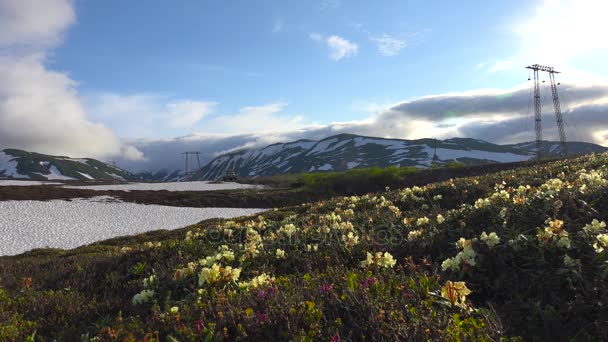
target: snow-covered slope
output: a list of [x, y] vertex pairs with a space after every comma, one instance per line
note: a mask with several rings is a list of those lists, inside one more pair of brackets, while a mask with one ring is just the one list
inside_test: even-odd
[[[399, 167], [408, 166], [423, 168], [429, 167], [435, 163], [440, 165], [447, 162], [456, 161], [469, 165], [493, 162], [511, 162], [527, 160], [535, 155], [535, 143], [526, 143], [510, 145], [499, 145], [476, 139], [464, 138], [455, 138], [444, 140], [425, 139], [413, 140], [389, 139], [369, 137], [347, 134], [342, 134], [323, 139], [319, 141], [303, 140], [287, 143], [274, 144], [263, 148], [242, 150], [218, 156], [191, 177], [190, 180], [214, 180], [224, 176], [229, 169], [233, 169], [238, 176], [252, 176], [321, 171], [342, 171], [354, 168], [361, 168], [377, 166], [383, 167], [394, 165]], [[576, 153], [604, 152], [608, 149], [594, 144], [573, 142], [568, 144], [569, 152]], [[544, 142], [544, 155], [557, 155], [559, 151], [559, 144], [555, 142]]]
[[117, 167], [89, 158], [71, 158], [60, 156], [53, 156], [13, 149], [0, 150], [0, 178], [26, 179], [41, 180], [133, 180], [137, 178], [130, 173]]

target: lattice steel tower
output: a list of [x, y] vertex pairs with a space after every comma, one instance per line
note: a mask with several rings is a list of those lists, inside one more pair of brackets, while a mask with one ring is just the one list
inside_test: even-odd
[[542, 139], [541, 112], [541, 102], [539, 78], [539, 71], [544, 71], [548, 73], [550, 79], [554, 108], [560, 139], [560, 155], [567, 155], [567, 150], [566, 137], [561, 110], [557, 89], [557, 85], [560, 85], [555, 80], [555, 74], [558, 73], [553, 67], [536, 64], [526, 67], [526, 68], [534, 70], [534, 97], [535, 119], [536, 140], [537, 158], [539, 161], [541, 157]]

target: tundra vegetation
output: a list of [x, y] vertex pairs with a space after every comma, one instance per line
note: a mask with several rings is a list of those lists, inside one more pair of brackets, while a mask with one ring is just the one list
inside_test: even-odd
[[518, 340], [607, 339], [608, 267], [608, 154], [595, 154], [509, 170], [354, 196], [343, 196], [265, 212], [261, 215], [230, 220], [209, 220], [180, 230], [155, 232], [110, 240], [72, 250], [37, 250], [18, 256], [0, 258], [0, 340], [182, 341], [199, 340], [430, 340]]

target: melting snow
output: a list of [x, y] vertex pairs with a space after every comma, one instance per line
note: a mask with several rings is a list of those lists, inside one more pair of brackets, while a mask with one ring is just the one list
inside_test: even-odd
[[91, 176], [89, 174], [77, 171], [80, 174], [84, 177], [90, 180], [94, 180], [95, 179]]
[[32, 181], [12, 180], [0, 180], [0, 186], [23, 186], [44, 185], [59, 185], [63, 183], [50, 182], [38, 181]]
[[17, 172], [17, 161], [14, 161], [15, 157], [4, 152], [0, 152], [0, 174], [2, 174], [6, 177], [21, 178], [29, 178], [28, 176], [22, 175]]
[[70, 201], [55, 200], [51, 201], [10, 201], [0, 202], [0, 255], [12, 255], [25, 252], [34, 248], [50, 247], [67, 249], [115, 237], [140, 233], [161, 229], [174, 229], [197, 223], [203, 220], [216, 217], [229, 218], [254, 214], [265, 210], [263, 209], [215, 208], [188, 208], [124, 203], [107, 196], [101, 196], [89, 199], [77, 199]]
[[242, 184], [230, 182], [226, 182], [217, 184], [211, 184], [206, 181], [195, 181], [191, 182], [176, 182], [154, 183], [132, 183], [126, 184], [104, 185], [82, 186], [66, 186], [66, 188], [72, 188], [104, 191], [111, 190], [127, 191], [136, 190], [145, 190], [158, 191], [162, 190], [173, 191], [202, 191], [225, 190], [251, 188], [263, 188], [263, 186], [257, 185]]
[[361, 164], [362, 163], [355, 161], [351, 161], [353, 162], [347, 162], [347, 168], [350, 169], [351, 169]]
[[57, 167], [53, 165], [49, 168], [50, 174], [40, 174], [45, 177], [49, 180], [75, 180], [75, 178], [65, 176], [56, 168]]
[[323, 165], [318, 168], [318, 170], [325, 171], [333, 169], [333, 166], [331, 164], [327, 163]]

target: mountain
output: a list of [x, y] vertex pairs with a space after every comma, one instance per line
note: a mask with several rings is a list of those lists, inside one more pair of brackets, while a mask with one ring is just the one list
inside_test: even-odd
[[[454, 138], [445, 140], [423, 139], [413, 140], [391, 139], [361, 136], [350, 134], [341, 134], [317, 141], [311, 140], [299, 140], [294, 142], [273, 144], [262, 148], [241, 150], [221, 155], [190, 176], [188, 180], [213, 180], [224, 176], [229, 169], [234, 169], [237, 176], [255, 176], [320, 171], [342, 171], [350, 169], [378, 166], [385, 167], [392, 165], [399, 167], [409, 166], [423, 168], [428, 168], [434, 163], [441, 165], [447, 162], [457, 161], [469, 165], [496, 162], [511, 162], [527, 160], [535, 156], [535, 142], [506, 145], [499, 145], [480, 140], [468, 138]], [[576, 154], [607, 151], [607, 148], [595, 144], [579, 142], [568, 142], [569, 153]], [[543, 145], [543, 155], [559, 155], [559, 143], [546, 141]]]
[[139, 178], [143, 180], [149, 181], [172, 182], [181, 180], [183, 175], [183, 171], [177, 170], [170, 172], [165, 169], [158, 171], [154, 172], [150, 171], [138, 173], [135, 175]]
[[12, 178], [42, 180], [135, 180], [136, 176], [127, 171], [91, 158], [72, 158], [61, 156], [54, 156], [14, 149], [5, 149], [0, 151], [0, 178]]

